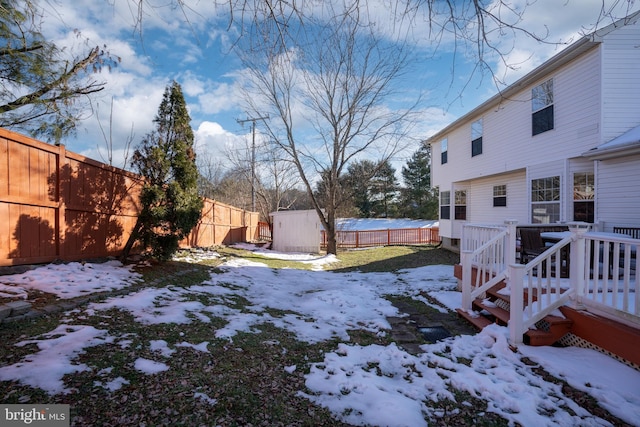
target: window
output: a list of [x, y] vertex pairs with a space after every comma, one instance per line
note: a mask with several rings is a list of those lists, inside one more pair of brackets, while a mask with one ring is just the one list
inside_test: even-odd
[[440, 193], [440, 219], [450, 219], [450, 192], [448, 191], [444, 191]]
[[532, 223], [554, 223], [560, 221], [560, 176], [555, 176], [538, 179], [531, 180], [531, 195]]
[[457, 220], [466, 220], [466, 190], [456, 190], [455, 193], [455, 214], [454, 218]]
[[482, 118], [472, 123], [471, 128], [471, 153], [472, 157], [482, 154], [483, 125]]
[[498, 185], [493, 187], [493, 207], [507, 207], [507, 189], [506, 185]]
[[573, 217], [574, 221], [582, 221], [590, 223], [594, 223], [594, 197], [595, 193], [594, 180], [594, 174], [589, 172], [584, 173], [575, 173], [573, 179]]
[[552, 129], [554, 129], [553, 80], [548, 80], [532, 89], [532, 135], [534, 136]]
[[441, 164], [446, 164], [448, 160], [448, 155], [447, 157], [448, 149], [448, 142], [447, 138], [446, 138], [441, 141]]

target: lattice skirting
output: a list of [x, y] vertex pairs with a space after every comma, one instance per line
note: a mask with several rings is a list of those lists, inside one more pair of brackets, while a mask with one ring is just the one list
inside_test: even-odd
[[[572, 346], [595, 350], [611, 357], [618, 361], [627, 365], [636, 370], [640, 371], [640, 365], [631, 362], [586, 340], [571, 333], [567, 333], [563, 338], [558, 341], [560, 345], [565, 347]], [[545, 320], [541, 320], [536, 323], [536, 328], [540, 330], [549, 331], [549, 325]], [[498, 300], [494, 303], [501, 308], [509, 311], [510, 307], [508, 302], [500, 300]]]
[[577, 347], [586, 348], [598, 351], [611, 357], [627, 365], [636, 370], [640, 371], [640, 365], [630, 362], [613, 353], [610, 352], [590, 342], [571, 333], [567, 333], [560, 341], [559, 339], [559, 344], [566, 346], [573, 346]]

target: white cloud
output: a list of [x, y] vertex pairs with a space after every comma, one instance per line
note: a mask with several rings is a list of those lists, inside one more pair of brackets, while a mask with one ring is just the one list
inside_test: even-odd
[[204, 158], [215, 163], [219, 163], [223, 165], [229, 163], [227, 154], [229, 150], [244, 149], [247, 145], [248, 135], [237, 135], [226, 130], [218, 123], [209, 121], [204, 121], [199, 126], [195, 132], [195, 142], [196, 152], [199, 157]]

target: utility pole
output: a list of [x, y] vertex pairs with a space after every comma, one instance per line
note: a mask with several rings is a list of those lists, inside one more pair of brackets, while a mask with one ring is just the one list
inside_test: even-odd
[[255, 167], [255, 127], [256, 121], [269, 119], [269, 116], [262, 116], [264, 117], [249, 118], [243, 119], [245, 120], [236, 119], [237, 122], [242, 125], [247, 122], [252, 122], [252, 138], [251, 161], [251, 188], [252, 192], [251, 196], [252, 200], [252, 211], [255, 212], [256, 210], [255, 195], [255, 182], [256, 178]]

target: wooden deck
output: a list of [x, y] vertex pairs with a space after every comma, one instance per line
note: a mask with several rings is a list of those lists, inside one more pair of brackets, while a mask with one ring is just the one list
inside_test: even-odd
[[[640, 368], [640, 329], [582, 310], [578, 310], [565, 306], [559, 309], [563, 317], [559, 316], [549, 315], [536, 324], [536, 329], [529, 329], [523, 336], [524, 343], [533, 346], [552, 345], [567, 341], [582, 341], [591, 343], [593, 347], [613, 355], [626, 362]], [[509, 310], [510, 296], [499, 291], [506, 286], [504, 282], [500, 282], [492, 288], [487, 291], [483, 298], [476, 298], [472, 304], [472, 313], [458, 308], [458, 314], [480, 330], [493, 323], [506, 326], [509, 321]], [[460, 280], [462, 267], [457, 265], [454, 269], [454, 275]]]

